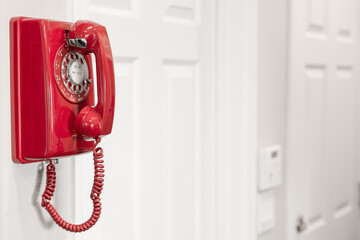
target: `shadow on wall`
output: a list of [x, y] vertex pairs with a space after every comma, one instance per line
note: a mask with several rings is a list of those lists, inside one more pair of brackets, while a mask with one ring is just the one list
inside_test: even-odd
[[39, 219], [41, 223], [45, 228], [49, 229], [49, 228], [55, 223], [51, 220], [46, 221], [46, 220], [43, 214], [46, 213], [42, 208], [41, 206], [41, 202], [38, 200], [42, 198], [41, 197], [40, 189], [42, 184], [41, 184], [43, 179], [45, 166], [43, 162], [41, 162], [38, 166], [37, 170], [35, 186], [32, 198], [32, 204], [34, 207], [37, 213]]

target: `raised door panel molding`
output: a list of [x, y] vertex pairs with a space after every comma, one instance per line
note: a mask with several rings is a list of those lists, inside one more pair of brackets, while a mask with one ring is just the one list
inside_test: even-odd
[[182, 1], [178, 0], [167, 0], [165, 6], [165, 10], [163, 18], [166, 22], [188, 23], [194, 24], [197, 23], [200, 18], [199, 13], [199, 8], [200, 0], [186, 0]]
[[200, 151], [200, 118], [199, 114], [201, 111], [200, 106], [199, 79], [198, 74], [197, 65], [194, 61], [172, 60], [164, 60], [163, 64], [164, 70], [164, 83], [167, 87], [167, 95], [166, 99], [167, 107], [165, 116], [166, 128], [166, 158], [165, 183], [165, 219], [167, 225], [165, 235], [165, 239], [171, 239], [176, 240], [187, 239], [192, 240], [199, 239], [200, 227], [201, 190], [200, 186], [201, 182]]
[[308, 0], [308, 22], [307, 35], [310, 37], [326, 37], [327, 13], [327, 0]]

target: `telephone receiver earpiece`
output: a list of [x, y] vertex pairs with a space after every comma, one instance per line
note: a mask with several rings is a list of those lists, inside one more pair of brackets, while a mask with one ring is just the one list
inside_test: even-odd
[[68, 34], [67, 44], [79, 48], [84, 49], [95, 55], [96, 62], [97, 82], [97, 91], [98, 101], [95, 107], [87, 106], [80, 111], [76, 119], [75, 128], [76, 134], [81, 138], [92, 138], [110, 134], [111, 133], [114, 114], [115, 96], [115, 84], [114, 75], [113, 58], [107, 32], [105, 27], [90, 21], [79, 20], [71, 25]]

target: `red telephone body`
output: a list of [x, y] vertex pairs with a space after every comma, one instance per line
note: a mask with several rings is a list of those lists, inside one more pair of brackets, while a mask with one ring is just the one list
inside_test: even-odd
[[[74, 23], [24, 17], [15, 17], [10, 20], [10, 64], [11, 86], [12, 148], [12, 158], [14, 162], [29, 163], [36, 161], [40, 161], [92, 151], [94, 142], [91, 138], [106, 135], [111, 133], [114, 115], [115, 91], [113, 59], [107, 33], [105, 27], [91, 21], [78, 21]], [[97, 75], [97, 92], [98, 102], [94, 107], [94, 80], [91, 53], [95, 54]]]

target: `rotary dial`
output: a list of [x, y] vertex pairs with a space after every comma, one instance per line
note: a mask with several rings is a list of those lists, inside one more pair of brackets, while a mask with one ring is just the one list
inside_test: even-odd
[[88, 77], [89, 74], [87, 64], [82, 54], [75, 51], [71, 51], [66, 54], [63, 59], [62, 64], [61, 70], [62, 74], [62, 79], [65, 86], [71, 93], [76, 94], [81, 94], [86, 90], [87, 86], [91, 81]]
[[89, 77], [89, 70], [88, 66], [89, 56], [81, 54], [83, 52], [76, 51], [63, 44], [59, 49], [56, 55], [55, 60], [55, 80], [59, 90], [65, 99], [73, 103], [77, 103], [81, 102], [86, 99], [86, 98], [90, 92], [91, 86], [91, 80]]

